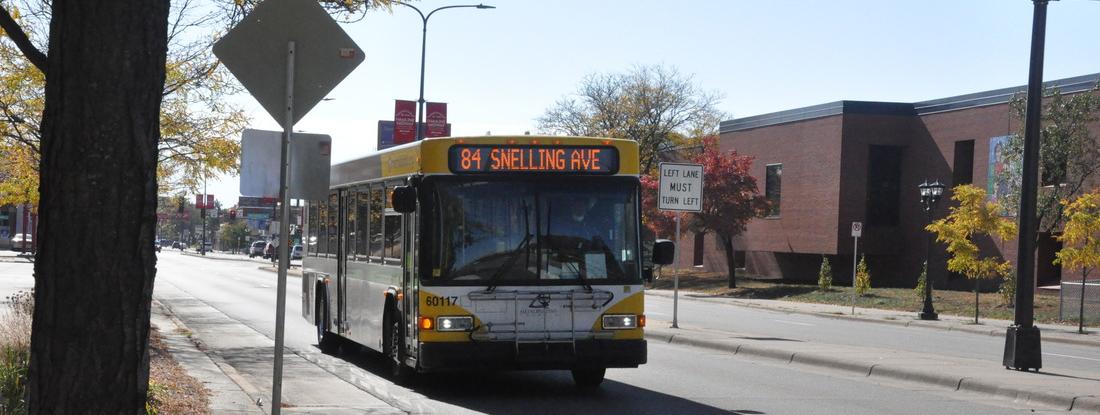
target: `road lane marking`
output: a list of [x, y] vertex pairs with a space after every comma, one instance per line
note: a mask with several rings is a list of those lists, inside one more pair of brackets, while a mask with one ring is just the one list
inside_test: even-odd
[[1067, 355], [1052, 353], [1045, 353], [1045, 352], [1041, 354], [1068, 358], [1087, 360], [1100, 362], [1100, 359], [1090, 358], [1077, 356]]
[[804, 326], [814, 326], [814, 324], [798, 322], [782, 320], [777, 320], [773, 319], [773, 321], [788, 324]]

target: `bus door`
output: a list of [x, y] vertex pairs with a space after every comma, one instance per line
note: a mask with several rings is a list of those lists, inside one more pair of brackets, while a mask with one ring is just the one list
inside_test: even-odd
[[330, 196], [330, 203], [338, 202], [339, 209], [337, 213], [338, 217], [338, 247], [335, 253], [337, 266], [336, 279], [337, 283], [336, 310], [337, 332], [343, 335], [348, 330], [347, 319], [347, 260], [349, 249], [348, 229], [353, 229], [355, 209], [349, 209], [348, 206], [354, 206], [354, 192], [346, 190], [339, 190], [337, 194]]
[[[418, 266], [417, 249], [418, 245], [416, 225], [416, 213], [403, 214], [402, 219], [405, 243], [403, 247], [403, 260], [402, 283], [405, 294], [404, 308], [405, 322], [418, 322], [419, 291], [417, 273]], [[406, 344], [410, 346], [409, 355], [417, 357], [418, 337], [419, 330], [414, 328], [406, 335]]]

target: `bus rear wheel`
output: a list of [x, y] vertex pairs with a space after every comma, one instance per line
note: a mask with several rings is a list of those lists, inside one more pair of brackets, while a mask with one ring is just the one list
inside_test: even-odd
[[391, 315], [389, 319], [389, 334], [387, 338], [386, 356], [390, 366], [390, 372], [391, 380], [398, 384], [403, 384], [409, 381], [411, 377], [411, 370], [404, 362], [403, 343], [402, 339], [401, 320]]
[[315, 316], [315, 320], [317, 332], [317, 338], [318, 346], [321, 352], [327, 354], [331, 354], [336, 353], [339, 349], [339, 341], [336, 335], [329, 330], [328, 325], [329, 324], [327, 303], [322, 296], [318, 296], [316, 303]]
[[596, 389], [601, 384], [605, 377], [606, 369], [604, 368], [581, 368], [581, 369], [572, 369], [572, 376], [577, 387], [581, 389], [588, 390]]

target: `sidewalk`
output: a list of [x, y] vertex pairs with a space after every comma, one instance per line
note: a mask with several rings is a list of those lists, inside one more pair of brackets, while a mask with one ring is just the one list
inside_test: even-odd
[[[184, 292], [170, 287], [157, 287], [153, 321], [166, 336], [172, 353], [189, 374], [199, 379], [211, 390], [211, 413], [223, 414], [266, 413], [270, 412], [273, 353], [273, 340]], [[328, 361], [334, 358], [315, 352], [288, 349], [284, 354], [284, 370], [282, 391], [283, 413], [340, 413], [399, 414], [422, 411], [415, 402], [406, 402], [371, 390], [371, 379], [351, 382], [333, 372], [337, 366]], [[340, 368], [361, 378], [373, 377], [370, 373], [354, 368]]]
[[[1100, 374], [1065, 370], [1043, 370], [1039, 373], [1008, 370], [995, 361], [961, 358], [867, 347], [845, 346], [803, 341], [777, 341], [768, 337], [681, 325], [679, 329], [666, 328], [668, 322], [652, 320], [646, 329], [646, 337], [648, 341], [684, 345], [737, 355], [770, 360], [778, 363], [834, 370], [865, 377], [918, 383], [952, 391], [972, 392], [1011, 399], [1019, 403], [1082, 413], [1100, 413]], [[773, 300], [753, 300], [711, 297], [694, 293], [681, 292], [681, 300], [715, 302], [830, 317], [907, 326], [969, 331], [1003, 337], [1008, 322], [987, 319], [985, 327], [964, 326], [964, 317], [942, 316], [940, 321], [917, 321], [913, 313], [857, 308], [855, 316], [844, 315], [851, 312], [851, 307], [786, 302]], [[1043, 341], [1065, 341], [1071, 338], [1066, 328], [1043, 325]], [[1100, 340], [1094, 334], [1081, 339], [1075, 339], [1073, 343], [1100, 346]], [[672, 292], [664, 290], [647, 290], [651, 295], [670, 297]]]
[[[851, 315], [851, 306], [795, 302], [778, 300], [733, 298], [703, 294], [681, 290], [679, 299], [727, 304], [823, 317], [911, 327], [920, 327], [988, 335], [1002, 338], [1013, 321], [982, 318], [980, 325], [972, 324], [973, 316], [958, 316], [939, 314], [939, 320], [932, 321], [918, 320], [916, 311], [909, 312], [856, 307], [855, 315]], [[1040, 329], [1043, 342], [1051, 342], [1100, 347], [1100, 330], [1092, 329], [1086, 334], [1078, 334], [1076, 326], [1045, 324], [1036, 324]], [[674, 295], [672, 290], [647, 289], [646, 294], [670, 298]]]
[[0, 262], [23, 262], [30, 263], [34, 262], [33, 257], [29, 252], [29, 251], [25, 254], [20, 251], [14, 251], [7, 249], [3, 249], [5, 250], [0, 250]]

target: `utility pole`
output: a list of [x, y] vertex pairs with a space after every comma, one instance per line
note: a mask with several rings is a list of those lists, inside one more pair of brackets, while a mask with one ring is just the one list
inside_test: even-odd
[[1017, 259], [1017, 285], [1014, 324], [1007, 329], [1003, 363], [1005, 367], [1024, 371], [1042, 368], [1040, 330], [1034, 325], [1035, 243], [1038, 225], [1036, 215], [1042, 93], [1042, 80], [1045, 38], [1047, 0], [1033, 0], [1034, 7], [1030, 64], [1026, 109], [1021, 191], [1019, 215], [1019, 233]]

